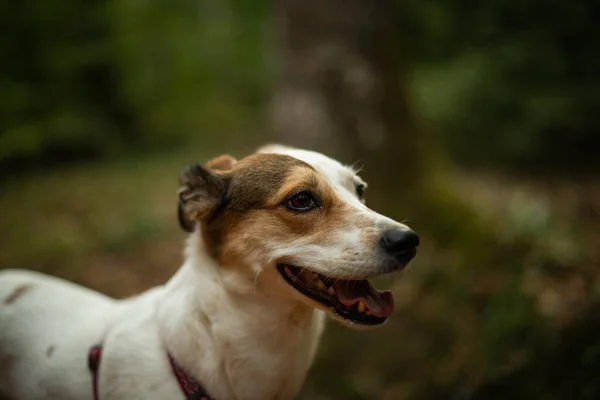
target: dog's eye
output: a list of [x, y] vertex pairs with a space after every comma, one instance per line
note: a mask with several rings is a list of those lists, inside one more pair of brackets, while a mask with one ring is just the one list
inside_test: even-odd
[[286, 205], [290, 210], [297, 211], [308, 211], [318, 206], [318, 205], [314, 197], [310, 192], [306, 191], [302, 191], [294, 195], [287, 200]]
[[365, 185], [363, 184], [357, 184], [355, 187], [356, 193], [359, 199], [363, 199], [364, 197], [364, 193]]

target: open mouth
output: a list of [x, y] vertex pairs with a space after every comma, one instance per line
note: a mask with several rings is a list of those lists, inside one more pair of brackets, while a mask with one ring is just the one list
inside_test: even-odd
[[315, 272], [288, 264], [278, 264], [277, 268], [287, 282], [299, 292], [327, 307], [340, 317], [350, 322], [361, 325], [378, 325], [384, 323], [394, 309], [393, 297], [391, 291], [380, 291], [375, 288], [366, 280], [347, 280], [330, 278]]

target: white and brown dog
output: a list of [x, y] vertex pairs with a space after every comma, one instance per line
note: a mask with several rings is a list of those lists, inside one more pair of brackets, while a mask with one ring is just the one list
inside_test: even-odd
[[380, 325], [393, 313], [392, 293], [375, 290], [366, 279], [402, 269], [414, 256], [420, 239], [406, 226], [366, 208], [362, 195], [366, 185], [354, 170], [319, 153], [280, 146], [268, 146], [239, 161], [225, 155], [183, 171], [179, 193], [179, 219], [183, 228], [190, 232], [184, 265], [166, 284], [127, 300], [116, 300], [68, 282], [33, 272], [10, 270], [0, 271], [0, 400], [93, 400], [92, 377], [86, 363], [90, 346], [102, 341], [103, 351], [98, 373], [97, 396], [101, 400], [185, 399], [166, 355], [170, 355], [185, 374], [200, 383], [213, 400], [268, 400], [293, 398], [301, 387], [316, 350], [326, 314], [353, 328]]

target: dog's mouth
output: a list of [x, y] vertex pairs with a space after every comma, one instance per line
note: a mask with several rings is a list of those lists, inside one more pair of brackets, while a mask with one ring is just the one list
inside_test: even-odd
[[394, 309], [393, 294], [389, 291], [380, 291], [375, 288], [366, 280], [347, 280], [330, 278], [315, 272], [288, 264], [278, 264], [277, 268], [287, 283], [305, 296], [325, 306], [338, 316], [347, 321], [360, 325], [379, 325], [386, 321]]

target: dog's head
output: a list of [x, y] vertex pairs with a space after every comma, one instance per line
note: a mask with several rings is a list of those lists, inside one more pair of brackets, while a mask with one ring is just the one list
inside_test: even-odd
[[404, 268], [415, 255], [419, 237], [406, 226], [371, 210], [365, 205], [363, 195], [366, 184], [353, 169], [319, 153], [275, 145], [261, 148], [258, 152], [238, 161], [226, 154], [201, 165], [191, 165], [181, 175], [179, 196], [179, 222], [187, 232], [199, 231], [205, 249], [218, 263], [221, 268], [238, 272], [237, 287], [246, 285], [248, 290], [265, 292], [281, 299], [294, 299], [325, 310], [342, 322], [352, 325], [378, 325], [384, 322], [393, 310], [393, 297], [389, 291], [381, 292], [371, 286], [367, 279]]

